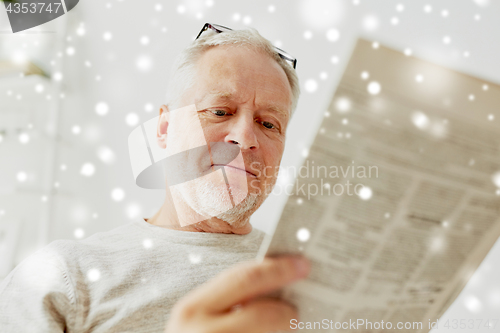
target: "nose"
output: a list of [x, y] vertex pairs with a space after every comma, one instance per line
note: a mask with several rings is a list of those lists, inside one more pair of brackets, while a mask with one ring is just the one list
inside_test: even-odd
[[234, 144], [238, 144], [242, 151], [249, 150], [256, 150], [259, 146], [257, 138], [255, 131], [255, 123], [252, 116], [248, 115], [240, 115], [240, 117], [236, 117], [230, 125], [232, 127], [226, 137], [226, 141]]

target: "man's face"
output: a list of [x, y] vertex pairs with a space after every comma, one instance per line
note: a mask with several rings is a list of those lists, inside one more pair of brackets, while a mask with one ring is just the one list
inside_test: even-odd
[[[204, 138], [207, 143], [222, 142], [239, 147], [243, 158], [240, 164], [237, 160], [229, 163], [227, 159], [216, 157], [225, 155], [212, 151], [210, 162], [200, 158], [195, 162], [200, 174], [208, 174], [218, 167], [225, 166], [226, 176], [229, 180], [229, 190], [231, 194], [240, 209], [230, 210], [229, 214], [236, 214], [238, 219], [249, 217], [262, 203], [276, 181], [277, 172], [283, 154], [286, 130], [291, 111], [292, 93], [285, 73], [278, 63], [266, 54], [246, 47], [217, 46], [206, 51], [196, 64], [195, 83], [184, 94], [181, 101], [182, 106], [194, 105], [193, 112], [184, 112], [170, 118], [166, 149], [174, 147], [178, 151], [187, 149], [190, 133], [195, 133], [194, 127], [197, 122], [192, 117], [196, 114], [203, 130]], [[220, 192], [228, 190], [226, 182], [214, 179], [210, 180], [202, 180], [186, 192], [185, 196], [192, 197], [191, 206], [203, 205], [214, 206], [217, 200], [224, 200]], [[199, 207], [191, 207], [198, 211]], [[191, 161], [197, 160], [191, 156]]]

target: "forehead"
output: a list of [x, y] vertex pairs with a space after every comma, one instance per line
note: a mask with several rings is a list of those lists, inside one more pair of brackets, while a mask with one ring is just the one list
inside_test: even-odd
[[199, 100], [208, 98], [212, 99], [238, 101], [242, 102], [251, 100], [256, 104], [265, 104], [270, 107], [277, 108], [290, 112], [292, 100], [291, 88], [284, 70], [272, 57], [262, 51], [250, 47], [240, 46], [217, 46], [209, 49], [202, 55], [196, 65], [196, 93]]

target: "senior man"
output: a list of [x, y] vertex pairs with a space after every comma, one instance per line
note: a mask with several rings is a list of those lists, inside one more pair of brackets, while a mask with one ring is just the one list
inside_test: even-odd
[[[81, 241], [58, 240], [41, 249], [18, 265], [0, 285], [0, 332], [169, 332], [265, 332], [287, 329], [291, 319], [297, 316], [292, 306], [263, 296], [308, 274], [308, 262], [298, 257], [269, 258], [260, 263], [253, 262], [264, 233], [252, 228], [248, 218], [262, 203], [276, 182], [276, 173], [265, 170], [278, 170], [284, 148], [287, 125], [298, 98], [299, 91], [294, 59], [272, 45], [255, 30], [232, 31], [221, 26], [206, 24], [195, 42], [182, 52], [174, 66], [166, 104], [161, 106], [157, 130], [157, 144], [169, 156], [176, 156], [190, 147], [189, 143], [200, 139], [198, 124], [210, 155], [208, 162], [202, 153], [186, 153], [182, 161], [166, 170], [166, 198], [163, 205], [153, 217], [136, 221], [107, 232], [98, 233]], [[171, 175], [184, 176], [186, 171], [197, 175], [196, 179], [187, 178], [174, 186]], [[219, 150], [207, 143], [223, 143]], [[213, 176], [221, 169], [224, 178]]]

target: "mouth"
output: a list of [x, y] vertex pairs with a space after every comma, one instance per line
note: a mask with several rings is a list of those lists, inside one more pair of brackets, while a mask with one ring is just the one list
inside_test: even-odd
[[212, 164], [212, 167], [216, 166], [217, 167], [228, 167], [244, 172], [248, 173], [246, 174], [252, 177], [257, 178], [257, 176], [253, 173], [250, 171], [245, 169], [239, 168], [235, 166], [224, 164]]

